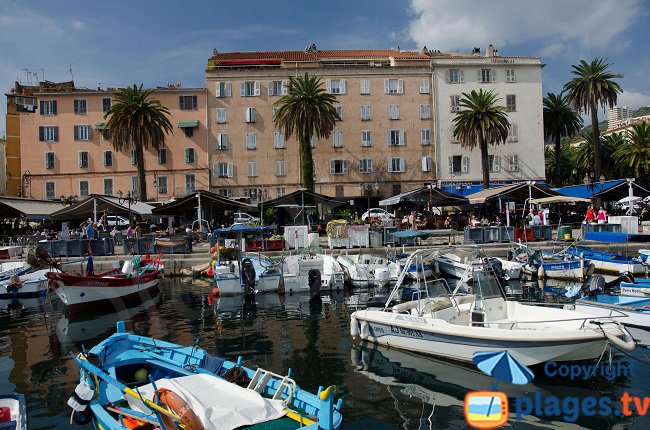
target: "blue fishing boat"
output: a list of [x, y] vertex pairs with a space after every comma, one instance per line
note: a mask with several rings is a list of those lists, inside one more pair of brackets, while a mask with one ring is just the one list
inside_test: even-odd
[[631, 279], [630, 282], [620, 282], [620, 291], [621, 295], [631, 296], [636, 297], [646, 297], [650, 298], [650, 279]]
[[9, 280], [13, 276], [18, 276], [23, 275], [31, 271], [31, 267], [28, 263], [24, 262], [6, 262], [4, 263], [0, 263], [0, 282]]
[[291, 371], [282, 376], [260, 368], [254, 370], [241, 365], [241, 358], [236, 362], [214, 357], [196, 345], [184, 346], [127, 333], [123, 322], [117, 322], [117, 332], [86, 352], [74, 357], [80, 368], [80, 382], [69, 402], [76, 422], [82, 424], [92, 420], [97, 428], [105, 430], [122, 430], [148, 424], [168, 430], [182, 428], [190, 430], [209, 429], [276, 429], [339, 430], [342, 424], [341, 401], [334, 402], [336, 387], [321, 388], [314, 394], [300, 389], [291, 377]]
[[620, 254], [602, 251], [598, 251], [586, 246], [571, 246], [566, 249], [566, 253], [575, 256], [584, 256], [584, 258], [591, 260], [594, 264], [596, 271], [601, 272], [613, 273], [618, 274], [626, 272], [634, 274], [642, 274], [646, 272], [640, 259], [626, 256]]
[[25, 398], [22, 394], [0, 394], [0, 429], [5, 430], [27, 430], [27, 418]]

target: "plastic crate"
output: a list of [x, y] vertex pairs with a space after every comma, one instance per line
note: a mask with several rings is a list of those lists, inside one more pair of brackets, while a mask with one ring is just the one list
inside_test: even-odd
[[130, 238], [125, 238], [123, 241], [124, 254], [127, 255], [140, 254], [140, 251], [138, 238], [134, 238], [132, 237]]
[[382, 245], [382, 232], [380, 231], [370, 231], [369, 233], [370, 245], [372, 247], [381, 247]]
[[542, 226], [538, 225], [532, 225], [534, 226], [530, 226], [530, 228], [533, 232], [533, 240], [542, 240], [543, 238]]
[[499, 242], [500, 240], [499, 239], [500, 227], [485, 227], [483, 228], [484, 232], [484, 242], [486, 243], [495, 242]]
[[500, 226], [499, 229], [499, 241], [502, 242], [509, 242], [514, 241], [514, 227], [504, 226]]
[[550, 225], [541, 225], [543, 226], [539, 226], [541, 231], [541, 239], [544, 240], [552, 240], [552, 226]]
[[484, 229], [480, 227], [478, 228], [474, 228], [466, 227], [464, 230], [464, 243], [470, 243], [475, 244], [484, 243]]
[[89, 252], [89, 239], [73, 239], [67, 241], [67, 256], [83, 256]]
[[532, 241], [533, 241], [534, 237], [533, 229], [529, 228], [515, 228], [514, 231], [514, 241], [516, 242], [520, 240], [523, 242]]
[[67, 256], [67, 240], [54, 240], [48, 242], [48, 250], [50, 255], [63, 256]]
[[266, 242], [266, 250], [273, 251], [281, 251], [285, 249], [285, 244], [284, 239], [280, 239], [276, 240], [267, 239]]
[[90, 247], [92, 255], [97, 256], [102, 256], [109, 255], [111, 252], [110, 241], [107, 239], [101, 239], [97, 240], [90, 240]]
[[139, 237], [141, 238], [137, 238], [139, 243], [139, 253], [142, 254], [151, 254], [155, 253], [155, 248], [154, 244], [155, 241], [153, 237]]
[[399, 230], [397, 227], [384, 227], [383, 230], [383, 244], [395, 243], [396, 241], [394, 237], [391, 233], [393, 233]]

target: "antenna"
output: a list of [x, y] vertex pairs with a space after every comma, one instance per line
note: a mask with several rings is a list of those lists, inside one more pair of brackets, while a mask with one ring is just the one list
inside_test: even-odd
[[31, 83], [30, 72], [28, 68], [23, 68], [22, 70], [26, 72], [27, 80], [27, 85], [30, 86], [31, 86]]
[[45, 81], [44, 68], [39, 69], [41, 70], [42, 74], [42, 80]]
[[68, 66], [68, 70], [71, 76], [71, 80], [74, 81], [73, 70], [72, 71], [72, 66], [70, 63]]

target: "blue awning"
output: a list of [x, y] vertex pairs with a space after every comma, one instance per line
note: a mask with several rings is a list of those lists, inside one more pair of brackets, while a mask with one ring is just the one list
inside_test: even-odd
[[559, 192], [564, 195], [572, 197], [587, 198], [591, 198], [591, 197], [618, 185], [626, 181], [621, 179], [594, 183], [593, 185], [579, 185], [569, 186], [561, 188], [555, 190]]
[[[560, 188], [555, 190], [565, 195], [573, 197], [590, 198], [601, 198], [606, 201], [611, 201], [618, 200], [629, 195], [629, 188], [628, 181], [624, 179], [618, 179], [601, 182], [598, 182], [592, 185], [577, 185]], [[644, 178], [631, 183], [633, 195], [640, 197], [645, 197], [650, 195], [650, 185]]]
[[388, 234], [390, 234], [397, 238], [409, 238], [418, 237], [427, 238], [431, 236], [432, 235], [430, 232], [413, 230], [400, 230], [402, 231], [398, 231], [394, 232]]

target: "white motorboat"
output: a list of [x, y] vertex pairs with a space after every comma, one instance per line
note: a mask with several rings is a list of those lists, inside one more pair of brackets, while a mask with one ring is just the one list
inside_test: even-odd
[[478, 264], [483, 265], [486, 261], [490, 263], [500, 265], [505, 279], [519, 279], [524, 265], [517, 261], [511, 261], [495, 257], [487, 257], [481, 254], [481, 249], [474, 247], [449, 247], [451, 248], [440, 249], [438, 253], [432, 256], [432, 258], [440, 273], [446, 274], [463, 280], [468, 282], [472, 280], [473, 267]]
[[463, 295], [451, 291], [445, 282], [437, 281], [427, 283], [416, 299], [387, 308], [388, 304], [395, 297], [405, 273], [402, 273], [384, 309], [378, 308], [359, 310], [352, 314], [350, 328], [352, 336], [367, 341], [416, 352], [439, 356], [470, 363], [475, 352], [506, 350], [525, 365], [532, 365], [549, 361], [572, 361], [594, 359], [600, 356], [609, 341], [626, 350], [632, 350], [635, 346], [632, 336], [617, 322], [610, 319], [595, 320], [593, 316], [563, 309], [522, 304], [507, 299], [493, 274], [486, 270], [477, 270], [473, 272], [475, 294]]
[[48, 286], [48, 280], [46, 274], [51, 271], [59, 271], [56, 269], [43, 269], [37, 271], [14, 276], [6, 280], [0, 281], [0, 298], [25, 297], [25, 298], [38, 296], [46, 294]]
[[21, 261], [14, 261], [10, 262], [6, 262], [0, 263], [0, 281], [8, 280], [11, 276], [18, 275], [22, 275], [31, 271], [31, 266], [27, 262]]
[[332, 256], [314, 251], [309, 251], [299, 254], [290, 255], [285, 257], [282, 266], [285, 289], [289, 291], [309, 290], [309, 284], [308, 275], [310, 270], [315, 269], [320, 271], [321, 277], [321, 290], [343, 289], [344, 283], [344, 271], [336, 259]]
[[282, 275], [276, 264], [271, 261], [268, 257], [260, 255], [244, 254], [241, 265], [238, 261], [217, 260], [213, 266], [214, 279], [221, 294], [227, 295], [250, 294], [257, 292], [261, 292], [278, 291]]
[[398, 259], [399, 267], [400, 272], [406, 270], [406, 275], [411, 279], [417, 281], [432, 278], [435, 273], [441, 273], [437, 270], [432, 258], [438, 251], [429, 252], [427, 253], [418, 253], [416, 259], [411, 259], [410, 256], [416, 254], [405, 255]]
[[[391, 262], [387, 258], [368, 254], [355, 254], [353, 255], [341, 255], [337, 257], [337, 262], [346, 270], [349, 275], [351, 284], [356, 287], [365, 287], [371, 285], [384, 286], [390, 281], [391, 269], [395, 276], [395, 281], [400, 268], [397, 263]], [[379, 282], [375, 279], [379, 270]]]

